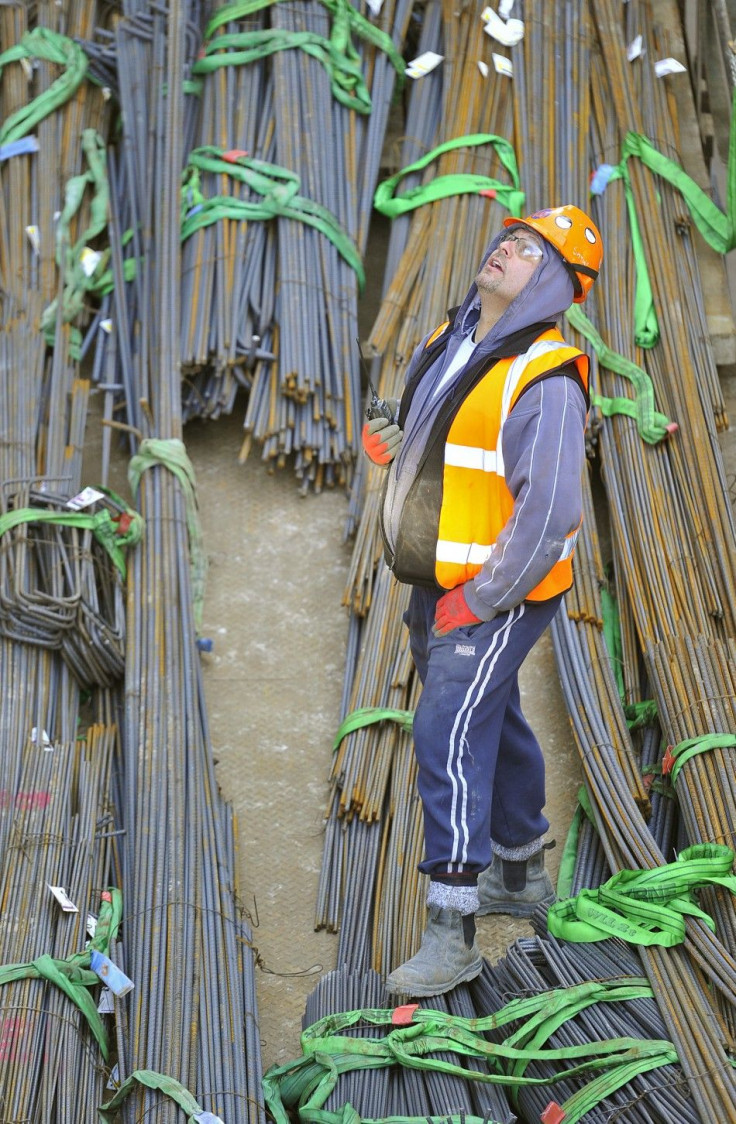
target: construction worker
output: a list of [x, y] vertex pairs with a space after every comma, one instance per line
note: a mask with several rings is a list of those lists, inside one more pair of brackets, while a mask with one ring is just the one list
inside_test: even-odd
[[427, 927], [417, 954], [392, 972], [385, 983], [390, 992], [420, 997], [441, 994], [481, 973], [482, 959], [475, 942], [475, 914], [502, 913], [524, 918], [556, 896], [545, 866], [545, 759], [521, 708], [517, 673], [527, 654], [550, 623], [572, 581], [572, 557], [581, 520], [589, 358], [563, 340], [556, 323], [567, 308], [586, 299], [602, 264], [602, 238], [590, 218], [574, 205], [566, 205], [503, 221], [462, 304], [418, 346], [407, 368], [404, 392], [395, 417], [375, 417], [363, 427], [363, 447], [370, 460], [389, 467], [382, 503], [381, 519], [387, 562], [398, 579], [413, 586], [406, 618], [413, 657], [423, 685], [413, 726], [426, 849], [419, 869], [429, 875]]

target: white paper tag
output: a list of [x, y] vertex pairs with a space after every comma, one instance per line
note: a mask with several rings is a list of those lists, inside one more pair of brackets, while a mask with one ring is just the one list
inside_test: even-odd
[[101, 320], [99, 325], [100, 329], [108, 334], [112, 333], [113, 325], [113, 321], [109, 318]]
[[80, 255], [80, 263], [84, 272], [87, 277], [91, 277], [97, 267], [102, 256], [98, 251], [95, 251], [88, 247], [84, 247]]
[[372, 14], [376, 16], [380, 14], [383, 4], [383, 0], [367, 0], [368, 6], [372, 13]]
[[520, 42], [524, 35], [524, 23], [520, 20], [509, 20], [505, 22], [491, 8], [486, 8], [482, 14], [484, 21], [484, 31], [499, 42], [506, 46], [513, 46]]
[[671, 74], [685, 72], [687, 68], [676, 59], [669, 57], [658, 61], [654, 63], [655, 76], [660, 77]]
[[422, 77], [437, 67], [444, 57], [431, 51], [425, 52], [409, 63], [405, 71], [407, 76], [416, 79]]
[[78, 908], [71, 900], [68, 896], [64, 888], [60, 886], [54, 886], [47, 884], [48, 888], [54, 896], [64, 912], [68, 912], [79, 913]]
[[500, 74], [503, 74], [509, 77], [513, 77], [513, 66], [511, 60], [503, 56], [493, 52], [492, 58], [496, 72]]
[[498, 7], [499, 16], [507, 20], [514, 6], [514, 0], [500, 0]]
[[119, 1078], [119, 1066], [116, 1062], [110, 1074], [106, 1087], [109, 1090], [115, 1090], [119, 1088], [120, 1081]]
[[35, 225], [28, 225], [25, 229], [33, 250], [37, 255], [40, 251], [40, 237], [39, 228]]
[[104, 498], [104, 494], [91, 487], [85, 487], [81, 492], [67, 501], [66, 507], [72, 510], [80, 510], [91, 505], [96, 501]]
[[478, 60], [477, 65], [480, 72], [485, 79], [488, 75], [489, 71], [488, 65], [482, 60]]
[[634, 38], [627, 48], [627, 58], [630, 62], [642, 55], [643, 39], [641, 34]]
[[90, 938], [94, 938], [96, 930], [97, 918], [94, 914], [88, 913], [87, 917], [86, 930]]
[[[41, 733], [41, 744], [45, 750], [54, 749], [47, 733], [44, 729]], [[36, 727], [33, 727], [31, 731], [31, 744], [38, 744], [38, 731]]]
[[101, 992], [97, 1009], [100, 1014], [114, 1014], [115, 1009], [114, 1004], [114, 999], [113, 994], [110, 988], [104, 987]]

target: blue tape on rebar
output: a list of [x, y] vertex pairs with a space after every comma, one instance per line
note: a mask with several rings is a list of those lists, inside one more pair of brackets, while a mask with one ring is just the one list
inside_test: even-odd
[[134, 988], [134, 983], [106, 956], [97, 950], [92, 950], [90, 964], [92, 969], [118, 998], [126, 994]]
[[617, 170], [616, 166], [608, 164], [600, 164], [591, 177], [590, 184], [591, 194], [596, 195], [603, 194], [613, 174]]
[[0, 146], [0, 161], [8, 159], [14, 156], [34, 153], [39, 150], [39, 143], [37, 137], [33, 136], [27, 136]]

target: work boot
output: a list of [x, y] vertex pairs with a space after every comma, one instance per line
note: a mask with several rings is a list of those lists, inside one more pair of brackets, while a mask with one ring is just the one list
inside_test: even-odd
[[556, 901], [556, 895], [551, 881], [544, 867], [544, 847], [523, 861], [502, 860], [494, 851], [490, 867], [481, 873], [478, 879], [479, 915], [498, 913], [519, 917], [530, 917], [539, 904], [550, 905]]
[[410, 959], [389, 975], [385, 985], [388, 992], [403, 994], [414, 997], [426, 997], [442, 994], [462, 983], [473, 979], [481, 973], [483, 965], [482, 957], [475, 943], [475, 923], [473, 914], [463, 915], [454, 910], [430, 906], [428, 922], [419, 951]]

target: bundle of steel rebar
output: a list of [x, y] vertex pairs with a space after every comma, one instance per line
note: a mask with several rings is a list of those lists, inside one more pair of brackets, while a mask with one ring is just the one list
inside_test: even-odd
[[[641, 968], [636, 954], [622, 942], [614, 939], [590, 945], [574, 945], [544, 935], [517, 940], [496, 965], [485, 965], [483, 973], [469, 986], [477, 1010], [492, 1014], [513, 998], [596, 981], [612, 982], [641, 977]], [[700, 1120], [679, 1067], [666, 1066], [635, 1077], [624, 1087], [608, 1095], [583, 1114], [585, 1120], [604, 1122], [618, 1117], [633, 1122], [665, 1122], [675, 1119], [694, 1122]], [[628, 1002], [594, 1003], [561, 1024], [547, 1044], [560, 1048], [620, 1037], [636, 1040], [661, 1040], [667, 1038], [667, 1032], [658, 1009], [655, 995]], [[522, 1119], [539, 1120], [551, 1099], [560, 1104], [577, 1090], [577, 1080], [567, 1079], [539, 1087], [523, 1086], [514, 1104]], [[525, 1072], [530, 1076], [554, 1078], [556, 1066], [533, 1061]], [[499, 1042], [503, 1035], [497, 1030], [488, 1036]]]
[[124, 113], [120, 150], [127, 202], [115, 193], [113, 232], [130, 222], [138, 267], [127, 282], [118, 249], [113, 303], [119, 335], [129, 333], [124, 386], [135, 424], [135, 486], [145, 529], [142, 544], [132, 553], [128, 589], [128, 637], [125, 678], [126, 707], [121, 766], [126, 845], [123, 856], [126, 970], [135, 984], [118, 1030], [119, 1078], [133, 1083], [120, 1111], [128, 1120], [152, 1111], [172, 1121], [179, 1111], [174, 1100], [135, 1083], [134, 1073], [150, 1069], [188, 1089], [204, 1110], [235, 1120], [261, 1121], [260, 1056], [251, 935], [237, 901], [232, 814], [217, 788], [205, 707], [195, 621], [196, 601], [202, 596], [195, 481], [182, 443], [180, 306], [181, 302], [180, 185], [194, 96], [183, 82], [196, 55], [203, 12], [198, 3], [172, 3], [166, 11], [155, 5], [129, 6], [116, 26], [119, 94]]
[[[392, 997], [385, 995], [378, 974], [343, 968], [324, 977], [307, 1002], [303, 1025], [316, 1058], [320, 1020], [338, 1017], [328, 1033], [346, 1036], [351, 1045], [343, 1051], [332, 1036], [325, 1048], [341, 1055], [325, 1106], [339, 1112], [348, 1104], [364, 1118], [425, 1115], [429, 1120], [469, 1113], [492, 1121], [537, 1120], [551, 1117], [605, 1121], [618, 1116], [645, 1124], [663, 1124], [675, 1118], [695, 1123], [701, 1118], [670, 1048], [667, 1062], [648, 1071], [644, 1058], [667, 1043], [667, 1033], [652, 990], [643, 977], [636, 953], [616, 938], [580, 947], [542, 934], [516, 941], [496, 965], [485, 964], [480, 977], [443, 995], [423, 1000], [416, 1018], [411, 1007], [400, 1006], [391, 1013]], [[569, 1073], [561, 1073], [598, 1046], [632, 1048], [628, 1064], [620, 1076], [603, 1073], [595, 1080], [586, 1066]], [[443, 1050], [440, 1024], [421, 1025], [433, 1011], [449, 1017], [463, 1047], [456, 1054], [449, 1039]], [[489, 1045], [487, 1058], [475, 1051], [464, 1031], [482, 1030]], [[409, 1036], [379, 1063], [381, 1044], [389, 1032], [395, 1038]], [[533, 996], [547, 1004], [529, 1026], [525, 1024], [532, 1012], [523, 1005]], [[348, 1064], [351, 1052], [360, 1055], [363, 1038], [372, 1067]], [[416, 1070], [407, 1056], [415, 1053], [423, 1060]], [[544, 909], [533, 920], [544, 931]], [[315, 1088], [317, 1073], [310, 1068], [311, 1089]], [[290, 1065], [290, 1082], [295, 1081], [296, 1063]], [[373, 1017], [391, 1014], [390, 1022]], [[387, 1075], [386, 1058], [394, 1061]], [[491, 1073], [496, 1080], [484, 1083]], [[517, 1015], [509, 1013], [516, 1003]]]
[[[511, 1124], [516, 1119], [502, 1086], [469, 1081], [456, 1074], [429, 1069], [422, 1071], [397, 1065], [391, 1069], [352, 1069], [341, 1075], [325, 1104], [325, 1109], [340, 1112], [347, 1103], [365, 1119], [380, 1119], [395, 1116], [424, 1116], [429, 1118], [471, 1114], [496, 1124]], [[391, 1008], [394, 1000], [385, 992], [380, 974], [369, 970], [361, 971], [345, 967], [328, 973], [308, 998], [302, 1025], [306, 1029], [325, 1016], [364, 1009]], [[468, 985], [462, 985], [448, 995], [425, 999], [421, 1007], [472, 1019], [476, 1012]], [[457, 1065], [464, 1064], [470, 1070], [484, 1071], [484, 1061], [472, 1057], [463, 1059], [453, 1051], [436, 1051], [435, 1055], [439, 1061]], [[351, 1037], [380, 1039], [384, 1036], [380, 1028], [359, 1022], [350, 1028]]]
[[[3, 123], [49, 87], [59, 66], [26, 32], [53, 30], [64, 16], [62, 46], [74, 61], [82, 58], [81, 44], [101, 43], [94, 66], [110, 82], [126, 113], [120, 155], [110, 153], [112, 291], [93, 312], [95, 293], [80, 285], [70, 246], [97, 270], [97, 243], [82, 246], [84, 231], [97, 229], [96, 202], [104, 188], [104, 162], [89, 142], [90, 175], [82, 162], [82, 140], [106, 115], [110, 91], [84, 89], [40, 120], [36, 143], [4, 150], [0, 166], [0, 256], [3, 332], [0, 355], [6, 423], [2, 451], [2, 517], [26, 516], [2, 536], [4, 705], [0, 838], [3, 843], [3, 963], [68, 956], [84, 949], [87, 914], [110, 879], [124, 886], [123, 938], [110, 950], [134, 983], [133, 991], [110, 1004], [119, 1066], [114, 1076], [82, 1017], [70, 1014], [70, 999], [34, 978], [3, 987], [2, 1109], [12, 1119], [91, 1120], [124, 1076], [147, 1065], [191, 1088], [205, 1105], [233, 1120], [263, 1119], [251, 933], [237, 901], [234, 820], [215, 783], [192, 614], [194, 601], [188, 563], [192, 504], [185, 515], [180, 480], [158, 461], [142, 469], [141, 502], [147, 521], [146, 540], [128, 572], [133, 651], [128, 651], [128, 723], [116, 750], [120, 697], [100, 685], [121, 682], [124, 619], [119, 577], [91, 528], [65, 524], [67, 500], [80, 492], [85, 425], [92, 390], [79, 365], [89, 353], [96, 386], [105, 394], [105, 416], [133, 438], [154, 434], [170, 441], [181, 433], [179, 338], [179, 182], [195, 100], [186, 76], [200, 43], [198, 6], [131, 5], [110, 32], [94, 4], [0, 10], [3, 47], [17, 42], [36, 65], [6, 62], [0, 80]], [[134, 1093], [124, 1109], [175, 1113], [174, 1101]], [[79, 906], [72, 925], [45, 885], [62, 888]], [[122, 526], [134, 516], [107, 496], [91, 510], [107, 506]], [[84, 198], [76, 210], [63, 192], [73, 177]], [[171, 877], [163, 888], [157, 881], [159, 857]], [[111, 848], [122, 831], [126, 846], [118, 859]], [[83, 713], [80, 683], [93, 686]], [[186, 779], [188, 803], [171, 777]], [[167, 816], [152, 799], [166, 797]], [[64, 236], [54, 244], [56, 218]]]
[[[0, 962], [12, 977], [3, 984], [0, 1011], [0, 1105], [8, 1119], [92, 1120], [104, 1098], [111, 1067], [80, 1008], [46, 976], [26, 970], [30, 963], [60, 964], [85, 952], [89, 920], [111, 878], [117, 828], [108, 793], [117, 740], [115, 701], [96, 678], [85, 702], [80, 689], [79, 667], [110, 656], [109, 640], [90, 634], [76, 655], [61, 650], [84, 611], [91, 630], [101, 627], [113, 591], [91, 538], [61, 524], [45, 526], [32, 519], [3, 529], [1, 544], [4, 595], [0, 667], [2, 682], [0, 781], [0, 913]], [[0, 299], [3, 439], [0, 445], [0, 481], [3, 515], [63, 514], [82, 485], [82, 453], [90, 387], [81, 374], [73, 343], [88, 319], [69, 249], [82, 253], [91, 213], [83, 137], [105, 129], [106, 108], [102, 93], [84, 85], [84, 59], [75, 42], [102, 13], [95, 4], [73, 2], [63, 7], [48, 2], [0, 8], [1, 77], [0, 81]], [[69, 181], [81, 188], [77, 208], [70, 206]], [[64, 909], [49, 886], [65, 894], [72, 907]]]
[[[6, 967], [27, 965], [44, 956], [58, 962], [83, 951], [88, 939], [89, 911], [95, 910], [111, 869], [112, 834], [104, 828], [108, 781], [116, 740], [115, 728], [91, 725], [84, 739], [53, 743], [46, 732], [28, 730], [17, 773], [0, 792], [2, 919], [0, 927], [0, 964]], [[49, 984], [54, 976], [19, 970], [17, 981], [4, 980], [0, 1010], [0, 1103], [5, 1119], [22, 1119], [42, 1111], [55, 1121], [92, 1120], [105, 1095], [106, 1066], [82, 1011], [63, 990]], [[69, 904], [62, 908], [54, 888], [61, 887]], [[36, 658], [51, 670], [52, 657], [37, 654]]]
[[[632, 166], [631, 180], [652, 276], [662, 346], [644, 351], [634, 340], [632, 237], [622, 183], [611, 183], [602, 199], [588, 199], [589, 174], [599, 161], [617, 163], [627, 127], [656, 137], [670, 155], [677, 152], [676, 131], [667, 123], [671, 100], [638, 63], [636, 89], [625, 85], [625, 32], [609, 4], [559, 3], [554, 10], [529, 2], [520, 14], [526, 23], [523, 44], [507, 53], [513, 62], [515, 135], [528, 209], [569, 200], [592, 212], [603, 234], [606, 255], [602, 278], [587, 309], [610, 348], [639, 363], [652, 380], [657, 408], [682, 425], [667, 445], [645, 445], [631, 416], [593, 417], [611, 525], [611, 578], [597, 552], [594, 506], [589, 492], [577, 563], [577, 584], [555, 629], [555, 644], [593, 806], [596, 836], [588, 841], [588, 878], [599, 882], [615, 869], [656, 865], [684, 838], [667, 780], [648, 786], [659, 767], [656, 728], [629, 729], [628, 707], [655, 697], [664, 716], [669, 708], [675, 742], [717, 731], [724, 710], [707, 701], [723, 693], [726, 710], [733, 695], [728, 658], [719, 646], [732, 634], [732, 520], [716, 436], [725, 416], [703, 314], [699, 282], [691, 238], [673, 218], [683, 211], [671, 188]], [[734, 1093], [724, 1059], [734, 986], [730, 931], [731, 898], [712, 902], [721, 938], [691, 924], [682, 950], [648, 950], [642, 957], [693, 1089], [693, 1098], [702, 1120], [726, 1116]], [[373, 354], [384, 356], [378, 384], [385, 395], [398, 392], [395, 374], [418, 341], [409, 335], [416, 322], [429, 329], [433, 320], [412, 305], [412, 285], [421, 283], [424, 258], [411, 243], [414, 232], [423, 251], [432, 246], [432, 224], [443, 203], [417, 211], [396, 237], [412, 248], [405, 261], [394, 256], [391, 283], [372, 333]], [[689, 758], [678, 779], [688, 838], [733, 839], [731, 788], [718, 782], [732, 750], [721, 748]], [[356, 612], [367, 613], [366, 641], [373, 616], [385, 609], [379, 596], [380, 546], [374, 536], [379, 495], [369, 469], [363, 516], [357, 525], [356, 551], [345, 601]], [[618, 602], [623, 662], [620, 681], [604, 638], [600, 589], [605, 585]], [[631, 396], [627, 380], [593, 363], [593, 388], [611, 398]], [[630, 5], [623, 15], [631, 30], [654, 33], [649, 5]], [[681, 996], [703, 1021], [694, 1037], [681, 1020]], [[391, 740], [395, 733], [360, 730], [344, 740]], [[349, 670], [359, 688], [352, 705], [364, 705], [359, 666]], [[365, 767], [358, 761], [334, 783], [348, 783]], [[565, 333], [590, 353], [590, 345], [568, 325]], [[654, 669], [666, 661], [668, 676], [653, 685]], [[354, 933], [353, 902], [341, 923]], [[340, 856], [343, 874], [352, 860], [346, 848]], [[665, 53], [663, 35], [648, 53]], [[691, 468], [706, 459], [695, 485]], [[698, 669], [694, 681], [683, 678], [693, 663]], [[404, 326], [410, 345], [402, 345], [398, 323]], [[380, 665], [380, 657], [367, 643], [366, 652]], [[343, 806], [336, 800], [330, 814], [339, 816]], [[702, 987], [701, 970], [714, 987]], [[640, 672], [646, 654], [648, 678]], [[375, 634], [387, 636], [385, 621]], [[590, 119], [591, 134], [579, 126]]]
[[[629, 160], [631, 190], [650, 273], [660, 341], [646, 349], [639, 345], [631, 296], [634, 286], [633, 234], [622, 183], [612, 181], [591, 209], [605, 239], [605, 265], [590, 311], [608, 346], [640, 364], [652, 379], [657, 408], [681, 426], [667, 444], [645, 445], [634, 420], [616, 416], [603, 420], [597, 437], [610, 516], [616, 591], [625, 628], [626, 685], [635, 692], [624, 701], [637, 702], [645, 688], [635, 672], [642, 651], [674, 634], [718, 636], [733, 634], [733, 525], [715, 433], [717, 380], [699, 300], [687, 303], [692, 287], [698, 287], [689, 240], [673, 217], [682, 212], [672, 188]], [[564, 199], [586, 205], [588, 175], [600, 163], [617, 164], [627, 129], [651, 136], [670, 155], [677, 153], [669, 103], [652, 69], [663, 39], [657, 37], [648, 6], [638, 5], [622, 17], [604, 0], [591, 6], [589, 35], [568, 37], [572, 12], [574, 28], [584, 29], [587, 5], [561, 5], [551, 25], [560, 33], [559, 70], [553, 66], [545, 80], [565, 89], [563, 114], [545, 98], [537, 99], [533, 119], [539, 135], [550, 137], [548, 161], [534, 160], [531, 113], [518, 126], [523, 183], [539, 206], [554, 183], [551, 170], [561, 164]], [[571, 599], [575, 627], [563, 616], [554, 624], [557, 651], [599, 829], [611, 868], [659, 865], [663, 859], [631, 797], [646, 811], [639, 784], [633, 782], [638, 756], [626, 731], [610, 661], [592, 623], [601, 613], [596, 603], [582, 608]], [[724, 1063], [734, 984], [730, 934], [732, 901], [719, 902], [719, 941], [690, 930], [685, 950], [647, 950], [642, 955], [703, 1120], [721, 1116], [735, 1095]], [[521, 70], [532, 97], [539, 92], [538, 48], [549, 33], [549, 8], [525, 4], [526, 36]], [[589, 104], [584, 89], [565, 81], [579, 67], [567, 55], [584, 41], [598, 75]], [[728, 839], [733, 816], [724, 809], [703, 829], [704, 812], [693, 809], [690, 820], [701, 825], [699, 838]], [[581, 135], [574, 122], [587, 119], [591, 105], [590, 159], [565, 165], [555, 154], [575, 152]], [[626, 380], [599, 366], [595, 381], [610, 398], [630, 396]], [[682, 995], [703, 1015], [696, 1034], [681, 1024]], [[697, 682], [684, 683], [672, 705], [685, 711], [698, 696]], [[643, 34], [645, 53], [633, 65], [626, 62], [626, 47], [635, 33]], [[719, 983], [712, 995], [698, 981], [704, 965]], [[652, 681], [656, 668], [649, 660], [650, 688], [658, 699], [667, 686]], [[583, 542], [579, 563], [587, 572], [592, 562]], [[705, 785], [717, 783], [718, 758], [709, 763], [715, 774]], [[692, 308], [692, 327], [680, 311]], [[593, 26], [600, 38], [596, 48], [591, 39]], [[699, 465], [698, 480], [692, 478], [692, 464]], [[714, 1014], [724, 1030], [714, 1032]], [[694, 767], [707, 774], [708, 762]]]

